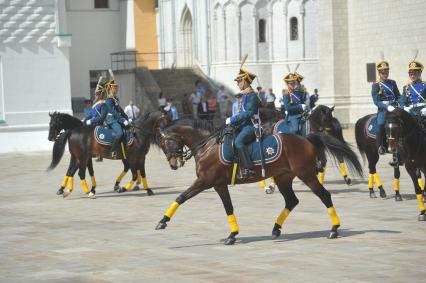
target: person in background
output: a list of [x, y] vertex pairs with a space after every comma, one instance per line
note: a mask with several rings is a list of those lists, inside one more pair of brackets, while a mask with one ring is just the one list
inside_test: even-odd
[[203, 119], [204, 120], [208, 119], [208, 113], [209, 115], [208, 108], [208, 104], [207, 100], [205, 96], [203, 96], [202, 95], [201, 100], [198, 106], [198, 115], [199, 119]]
[[212, 95], [211, 94], [207, 100], [208, 106], [208, 120], [213, 120], [216, 112], [217, 110], [217, 100], [215, 96]]
[[135, 120], [139, 115], [140, 111], [138, 107], [134, 105], [133, 101], [131, 100], [130, 100], [128, 105], [125, 107], [124, 111], [128, 118]]
[[240, 112], [240, 108], [242, 100], [242, 95], [241, 93], [237, 93], [235, 96], [235, 100], [236, 99], [232, 106], [232, 117], [236, 115]]
[[171, 99], [167, 99], [167, 104], [164, 108], [164, 111], [166, 111], [170, 113], [172, 121], [178, 120], [179, 118], [177, 109], [173, 104], [173, 99], [169, 98]]
[[275, 109], [275, 101], [276, 97], [274, 93], [273, 92], [272, 88], [269, 88], [268, 93], [266, 93], [265, 97], [266, 103], [266, 107], [271, 109]]
[[310, 94], [309, 100], [310, 98], [309, 103], [310, 109], [312, 109], [316, 106], [315, 105], [319, 98], [318, 89], [314, 89], [314, 92], [311, 96]]
[[84, 102], [83, 115], [84, 113], [84, 118], [83, 122], [84, 121], [91, 118], [92, 110], [92, 100], [88, 99], [87, 98]]
[[224, 86], [222, 85], [221, 85], [218, 92], [217, 93], [217, 100], [219, 104], [220, 116], [221, 120], [222, 119], [226, 118], [227, 107], [229, 103], [230, 96], [228, 92], [229, 91], [226, 91]]
[[192, 104], [193, 114], [194, 119], [200, 118], [198, 116], [198, 110], [199, 104], [203, 95], [205, 95], [205, 90], [201, 85], [201, 84], [200, 80], [196, 80], [198, 81], [195, 81], [195, 92], [191, 94], [190, 98], [189, 99]]
[[164, 107], [165, 109], [167, 103], [166, 98], [163, 97], [163, 93], [161, 92], [160, 92], [158, 100], [158, 102], [160, 110], [164, 110]]
[[263, 91], [261, 86], [259, 86], [256, 88], [258, 97], [261, 103], [262, 108], [263, 107], [266, 106], [266, 101], [265, 92]]

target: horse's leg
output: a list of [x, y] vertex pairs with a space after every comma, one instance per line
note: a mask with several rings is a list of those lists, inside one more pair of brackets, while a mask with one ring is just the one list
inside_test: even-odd
[[332, 228], [328, 237], [330, 239], [337, 238], [338, 234], [337, 230], [340, 226], [340, 221], [332, 202], [331, 196], [329, 192], [320, 184], [314, 172], [303, 172], [303, 174], [297, 176], [312, 190], [315, 195], [317, 195], [326, 207], [332, 223]]
[[71, 177], [73, 176], [72, 173], [75, 166], [75, 159], [72, 155], [71, 157], [68, 169], [67, 170], [66, 176], [64, 178], [59, 189], [56, 194], [58, 195], [62, 195], [64, 192], [64, 190], [68, 183], [70, 178]]
[[266, 194], [273, 194], [275, 189], [275, 181], [273, 177], [271, 177], [271, 182], [269, 186], [266, 185], [266, 181], [264, 180], [260, 181], [260, 185], [262, 189], [264, 189]]
[[154, 192], [149, 188], [146, 176], [145, 165], [145, 159], [144, 162], [140, 164], [138, 172], [139, 172], [138, 177], [139, 178], [141, 178], [142, 183], [145, 191], [146, 191], [149, 196], [154, 195]]
[[418, 180], [417, 171], [413, 163], [411, 162], [406, 162], [405, 165], [407, 171], [411, 178], [414, 185], [415, 193], [416, 193], [416, 197], [418, 201], [419, 209], [420, 213], [418, 217], [419, 222], [420, 221], [426, 221], [426, 210], [425, 206], [423, 202], [423, 198], [422, 191], [419, 185]]
[[94, 174], [94, 172], [92, 158], [89, 158], [87, 166], [91, 180], [91, 189], [89, 194], [89, 197], [93, 198], [92, 197], [96, 195], [96, 190], [95, 190], [97, 185], [96, 180]]
[[299, 202], [298, 198], [296, 196], [292, 187], [292, 183], [295, 176], [289, 175], [282, 175], [276, 177], [278, 187], [280, 192], [283, 196], [285, 201], [285, 207], [277, 218], [274, 225], [272, 232], [272, 239], [278, 238], [281, 234], [281, 229], [284, 222], [292, 210], [296, 207]]
[[166, 212], [163, 217], [158, 224], [155, 229], [157, 230], [166, 228], [167, 224], [170, 220], [176, 211], [178, 207], [184, 203], [186, 201], [198, 194], [204, 190], [205, 190], [211, 187], [210, 186], [205, 184], [203, 180], [199, 178], [197, 178], [191, 186], [177, 197], [175, 201], [174, 201]]
[[74, 188], [74, 176], [78, 168], [75, 162], [75, 158], [72, 167], [70, 163], [70, 166], [68, 170], [70, 170], [66, 173], [69, 174], [68, 185], [68, 186], [67, 190], [64, 190], [63, 194], [63, 198], [65, 198], [70, 195]]
[[[134, 191], [138, 191], [140, 190], [140, 186], [142, 182], [142, 179], [140, 169], [138, 169], [136, 171], [137, 180], [136, 178], [136, 184], [133, 188], [132, 190]], [[139, 168], [139, 166], [137, 167]]]
[[237, 221], [235, 215], [234, 217], [233, 207], [227, 184], [222, 186], [216, 186], [214, 187], [215, 191], [216, 191], [221, 199], [228, 217], [228, 221], [230, 226], [231, 233], [230, 234], [227, 238], [224, 243], [226, 245], [232, 245], [234, 244], [236, 240], [235, 236], [239, 234], [239, 229]]
[[402, 198], [399, 191], [400, 187], [399, 185], [400, 171], [399, 166], [395, 166], [397, 167], [394, 167], [394, 185], [395, 197], [395, 201], [402, 201]]
[[368, 164], [369, 168], [369, 179], [368, 183], [369, 191], [370, 198], [376, 198], [376, 196], [374, 192], [374, 182], [376, 182], [376, 184], [380, 192], [380, 196], [382, 197], [386, 197], [386, 194], [383, 188], [379, 177], [376, 172], [376, 165], [379, 159], [379, 156], [377, 152], [370, 152], [369, 154], [367, 153]]
[[425, 196], [424, 185], [422, 178], [421, 171], [418, 167], [416, 170], [416, 173], [419, 186], [422, 191], [423, 197], [425, 200]]
[[128, 191], [132, 189], [133, 185], [136, 182], [137, 178], [137, 174], [136, 169], [133, 165], [130, 169], [131, 169], [132, 177], [132, 179], [127, 183], [125, 187], [119, 189], [118, 192], [120, 193]]
[[338, 161], [340, 161], [340, 168], [341, 174], [344, 179], [344, 180], [347, 185], [351, 185], [351, 179], [352, 178], [348, 177], [345, 166], [344, 160], [343, 159]]
[[322, 168], [318, 168], [318, 172], [317, 177], [320, 184], [322, 185], [324, 184], [325, 176], [325, 167], [320, 167]]
[[[90, 191], [87, 184], [85, 177], [86, 173], [86, 169], [88, 162], [88, 161], [84, 162], [80, 162], [79, 171], [78, 173], [81, 181], [82, 188], [84, 192], [84, 193], [89, 194], [90, 192]], [[90, 198], [96, 198], [93, 194], [92, 196], [89, 195]], [[90, 156], [89, 158], [91, 158]]]
[[120, 175], [118, 176], [114, 185], [114, 191], [121, 190], [120, 183], [125, 175], [126, 175], [130, 167], [128, 162], [127, 159], [122, 159], [122, 161], [124, 168]]

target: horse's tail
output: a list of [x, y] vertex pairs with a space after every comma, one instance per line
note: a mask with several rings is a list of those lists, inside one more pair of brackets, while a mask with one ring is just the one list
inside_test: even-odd
[[364, 146], [365, 142], [364, 128], [365, 120], [366, 119], [362, 118], [358, 120], [355, 125], [355, 137], [357, 146], [361, 156], [362, 156], [363, 161], [365, 162], [365, 157], [366, 155]]
[[65, 147], [69, 137], [71, 130], [67, 130], [59, 135], [59, 137], [55, 140], [52, 153], [52, 159], [51, 163], [47, 169], [47, 171], [53, 170], [59, 163], [64, 153]]
[[332, 126], [333, 130], [333, 134], [332, 135], [339, 140], [343, 142], [346, 142], [343, 136], [343, 132], [342, 127], [340, 123], [337, 119], [333, 117], [331, 121]]
[[361, 165], [356, 154], [350, 147], [347, 143], [341, 141], [327, 134], [321, 133], [312, 133], [307, 136], [307, 138], [315, 147], [318, 151], [319, 156], [324, 156], [325, 151], [326, 152], [333, 157], [336, 162], [341, 158], [346, 162], [348, 166], [351, 171], [355, 171], [359, 176], [363, 176], [363, 170]]

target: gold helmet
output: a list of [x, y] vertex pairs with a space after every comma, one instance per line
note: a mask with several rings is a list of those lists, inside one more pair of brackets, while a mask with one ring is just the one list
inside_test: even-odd
[[418, 71], [422, 72], [424, 68], [423, 64], [418, 61], [417, 61], [414, 60], [409, 63], [409, 71]]
[[[296, 73], [291, 73], [287, 74], [286, 76], [284, 76], [283, 80], [287, 83], [291, 81], [299, 81], [300, 78], [298, 74]], [[303, 80], [303, 77], [302, 78]]]
[[377, 71], [388, 70], [389, 70], [389, 63], [385, 61], [380, 61], [382, 62], [377, 63], [376, 67]]
[[238, 76], [233, 80], [236, 81], [244, 80], [250, 84], [251, 84], [256, 77], [256, 75], [247, 71], [242, 68], [241, 67]]

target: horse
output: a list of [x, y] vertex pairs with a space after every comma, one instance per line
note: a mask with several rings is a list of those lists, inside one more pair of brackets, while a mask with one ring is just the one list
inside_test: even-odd
[[[327, 134], [321, 133], [311, 133], [306, 138], [290, 134], [279, 134], [273, 135], [281, 142], [282, 150], [275, 162], [266, 164], [266, 178], [274, 177], [279, 189], [285, 200], [285, 207], [276, 220], [272, 232], [272, 238], [274, 239], [280, 236], [283, 223], [290, 213], [299, 202], [292, 188], [293, 179], [298, 176], [321, 200], [326, 207], [332, 223], [332, 227], [328, 238], [337, 238], [340, 221], [332, 202], [331, 195], [319, 182], [317, 176], [316, 161], [318, 157], [324, 155], [327, 150], [334, 158], [341, 157], [347, 161], [350, 168], [355, 170], [358, 174], [362, 176], [362, 168], [355, 153], [344, 143]], [[219, 158], [219, 149], [220, 131], [207, 136], [200, 130], [190, 126], [182, 127], [170, 127], [160, 130], [158, 144], [162, 149], [172, 169], [177, 169], [184, 158], [183, 146], [187, 145], [195, 158], [197, 178], [188, 189], [179, 195], [156, 226], [156, 230], [165, 229], [178, 207], [191, 198], [203, 191], [213, 187], [220, 197], [224, 206], [231, 228], [231, 232], [225, 241], [225, 245], [231, 245], [235, 243], [239, 230], [228, 188], [232, 181], [233, 173], [233, 166], [222, 164]], [[237, 177], [236, 184], [240, 184], [257, 182], [263, 179], [260, 168], [256, 165], [254, 178], [244, 179]]]
[[[94, 134], [94, 126], [84, 126], [80, 120], [70, 115], [56, 112], [50, 115], [51, 117], [48, 140], [53, 140], [63, 130], [65, 131], [57, 141], [53, 149], [52, 161], [48, 169], [51, 170], [56, 167], [63, 155], [65, 146], [68, 141], [69, 145], [69, 150], [71, 154], [71, 159], [68, 173], [60, 187], [66, 183], [65, 180], [68, 176], [69, 187], [67, 191], [64, 191], [64, 197], [68, 196], [73, 187], [72, 182], [72, 178], [78, 168], [81, 182], [84, 191], [88, 191], [85, 175], [86, 166], [93, 155], [111, 159], [109, 153], [109, 147], [101, 145], [95, 141]], [[168, 118], [160, 111], [148, 113], [141, 119], [135, 121], [135, 136], [133, 144], [125, 150], [123, 145], [122, 150], [117, 153], [117, 159], [125, 160], [125, 167], [127, 163], [132, 173], [132, 179], [123, 190], [130, 190], [135, 182], [138, 178], [138, 171], [144, 172], [145, 157], [149, 149], [150, 144], [154, 142], [158, 128], [168, 123]], [[153, 191], [146, 186], [145, 189], [149, 195], [153, 195]], [[125, 174], [121, 173], [119, 177], [120, 181]], [[94, 196], [95, 192], [93, 189], [90, 196]], [[97, 184], [93, 176], [92, 183]]]
[[415, 192], [419, 207], [420, 213], [418, 217], [418, 221], [426, 221], [426, 210], [423, 199], [424, 193], [418, 182], [418, 174], [417, 169], [420, 169], [425, 175], [426, 171], [426, 137], [424, 125], [414, 117], [412, 115], [401, 109], [397, 109], [392, 112], [385, 111], [385, 129], [386, 137], [389, 147], [392, 152], [399, 153], [402, 160], [404, 161], [407, 172], [411, 178], [413, 183]]
[[[329, 134], [343, 142], [346, 143], [343, 136], [341, 125], [337, 118], [333, 117], [334, 106], [330, 107], [323, 105], [319, 105], [314, 108], [310, 114], [305, 116], [302, 120], [301, 127], [304, 127], [309, 122], [308, 128], [313, 132], [323, 132]], [[277, 132], [276, 123], [280, 121], [280, 119], [276, 120], [279, 115], [272, 113], [270, 109], [264, 113], [260, 112], [262, 124], [266, 134], [272, 134]], [[342, 158], [338, 157], [340, 170], [342, 177], [347, 185], [351, 185], [352, 180], [347, 174], [345, 164]], [[324, 184], [326, 163], [318, 163], [318, 177], [321, 184]], [[271, 194], [274, 192], [275, 188], [274, 180], [273, 180], [267, 189], [265, 181], [261, 181], [261, 185], [267, 194]], [[271, 120], [266, 120], [265, 124], [263, 119], [265, 119], [271, 118]], [[264, 117], [262, 120], [262, 113]]]
[[[369, 172], [368, 186], [370, 198], [377, 198], [377, 197], [374, 191], [374, 184], [375, 182], [380, 193], [380, 197], [384, 199], [387, 195], [384, 189], [380, 178], [376, 170], [376, 166], [379, 159], [377, 144], [375, 138], [369, 137], [366, 129], [376, 114], [369, 114], [358, 119], [355, 125], [355, 134], [356, 142], [359, 152], [365, 161], [365, 157], [367, 157]], [[394, 166], [394, 181], [395, 201], [403, 201], [399, 191], [400, 186], [399, 185], [400, 171], [399, 166]], [[418, 176], [418, 183], [423, 187], [422, 183], [421, 176]]]

